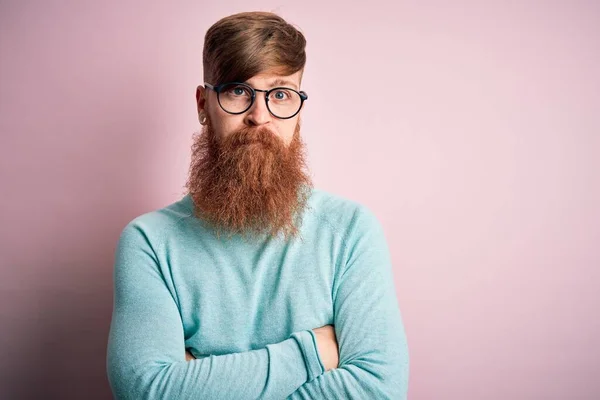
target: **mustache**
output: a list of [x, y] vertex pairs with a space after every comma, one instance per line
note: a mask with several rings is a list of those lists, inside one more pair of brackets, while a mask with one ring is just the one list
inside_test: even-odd
[[254, 128], [250, 127], [245, 127], [233, 133], [224, 139], [228, 145], [228, 146], [235, 147], [259, 143], [266, 147], [273, 149], [284, 147], [283, 141], [274, 133], [265, 127]]

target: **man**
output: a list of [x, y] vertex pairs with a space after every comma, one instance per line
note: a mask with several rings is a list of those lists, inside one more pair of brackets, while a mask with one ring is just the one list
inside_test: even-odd
[[313, 188], [306, 169], [304, 147], [300, 135], [300, 111], [309, 97], [300, 89], [305, 62], [305, 37], [276, 14], [257, 12], [232, 15], [219, 21], [207, 31], [203, 56], [205, 84], [197, 88], [196, 98], [202, 133], [195, 138], [186, 197], [166, 207], [135, 218], [122, 230], [115, 259], [115, 300], [108, 346], [107, 373], [116, 399], [406, 399], [408, 375], [408, 355], [405, 335], [394, 289], [389, 252], [380, 223], [366, 207]]

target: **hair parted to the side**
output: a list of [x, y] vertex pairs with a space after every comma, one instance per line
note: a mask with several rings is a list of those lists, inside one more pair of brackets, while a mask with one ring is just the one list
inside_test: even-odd
[[262, 72], [269, 71], [274, 71], [282, 75], [290, 75], [304, 68], [306, 61], [306, 39], [301, 32], [278, 15], [268, 12], [245, 12], [228, 16], [218, 21], [210, 27], [205, 36], [203, 55], [204, 81], [215, 85], [234, 81], [243, 82]]

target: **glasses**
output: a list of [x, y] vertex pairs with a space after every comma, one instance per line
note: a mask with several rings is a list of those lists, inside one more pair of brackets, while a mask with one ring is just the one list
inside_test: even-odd
[[264, 92], [266, 104], [267, 108], [272, 115], [280, 119], [288, 119], [294, 117], [301, 109], [304, 101], [308, 99], [308, 95], [303, 91], [299, 92], [293, 89], [285, 87], [278, 87], [267, 90], [255, 89], [248, 84], [235, 82], [225, 83], [215, 86], [205, 82], [206, 87], [215, 91], [217, 96], [220, 107], [226, 112], [230, 114], [241, 114], [249, 110], [255, 102], [256, 96], [256, 92]]

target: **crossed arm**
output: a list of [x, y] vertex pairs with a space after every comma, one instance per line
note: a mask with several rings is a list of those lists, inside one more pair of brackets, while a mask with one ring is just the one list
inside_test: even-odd
[[203, 358], [186, 362], [183, 328], [178, 309], [162, 277], [161, 271], [143, 232], [136, 226], [126, 226], [119, 242], [115, 267], [115, 301], [108, 346], [107, 371], [114, 397], [120, 399], [198, 398], [275, 399], [406, 399], [408, 377], [408, 356], [406, 340], [394, 289], [389, 252], [381, 227], [371, 214], [359, 213], [354, 222], [363, 228], [355, 236], [347, 252], [344, 268], [336, 273], [333, 285], [334, 323], [339, 353], [338, 367], [327, 370], [323, 361], [327, 353], [320, 354], [315, 331], [302, 331], [279, 343], [268, 345], [263, 349]]
[[[339, 352], [334, 327], [331, 325], [327, 325], [319, 328], [313, 329], [314, 336], [315, 336], [318, 355], [321, 360], [326, 371], [338, 367], [339, 357]], [[185, 356], [187, 361], [191, 361], [197, 359], [186, 349]]]

